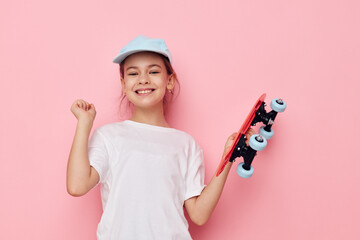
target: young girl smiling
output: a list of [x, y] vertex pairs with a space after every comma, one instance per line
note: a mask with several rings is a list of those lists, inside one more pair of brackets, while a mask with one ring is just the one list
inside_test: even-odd
[[[164, 110], [166, 99], [171, 95], [178, 80], [172, 66], [172, 57], [163, 39], [151, 39], [140, 35], [124, 46], [113, 62], [119, 64], [123, 95], [133, 104], [133, 111], [130, 119], [123, 121], [106, 124], [96, 129], [88, 142], [91, 129], [96, 115], [95, 106], [81, 99], [75, 100], [71, 107], [72, 112], [78, 120], [76, 131], [68, 161], [67, 176], [67, 188], [70, 195], [77, 196], [82, 196], [100, 183], [103, 212], [97, 231], [97, 240], [122, 239], [150, 240], [155, 239], [191, 239], [184, 213], [184, 207], [193, 223], [200, 226], [206, 223], [218, 202], [232, 163], [227, 164], [224, 170], [218, 177], [214, 176], [208, 185], [204, 184], [205, 169], [202, 149], [192, 136], [185, 132], [172, 128], [165, 119]], [[226, 142], [224, 152], [230, 147], [236, 135], [235, 131]], [[252, 129], [247, 134], [248, 139], [254, 133]]]

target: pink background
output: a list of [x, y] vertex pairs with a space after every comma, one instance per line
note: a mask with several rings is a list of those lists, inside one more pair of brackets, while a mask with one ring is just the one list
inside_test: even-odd
[[210, 181], [220, 161], [226, 139], [232, 132], [237, 131], [257, 97], [263, 92], [267, 93], [267, 103], [276, 97], [282, 97], [288, 104], [287, 110], [279, 115], [274, 126], [275, 134], [264, 151], [260, 152], [254, 162], [255, 172], [253, 178], [246, 180], [238, 177], [235, 171], [239, 160], [232, 168], [222, 196], [211, 218], [205, 226], [200, 227], [190, 224], [190, 231], [194, 239], [360, 239], [360, 156], [359, 152], [360, 114], [358, 103], [360, 71], [360, 4], [357, 0], [247, 1], [230, 0], [218, 1], [68, 1], [35, 0], [31, 1], [2, 1], [0, 3], [0, 85], [1, 92], [0, 143], [1, 172], [0, 177], [0, 230], [2, 239], [96, 239], [96, 229], [102, 213], [99, 186], [81, 198], [71, 197], [66, 190], [66, 166], [76, 126], [76, 119], [69, 110], [75, 99], [81, 98], [95, 104], [97, 111], [94, 129], [104, 124], [120, 120], [118, 108], [121, 89], [118, 68], [112, 61], [122, 46], [139, 34], [164, 38], [173, 56], [175, 69], [181, 82], [181, 92], [170, 112], [169, 120], [173, 127], [189, 132], [205, 150], [206, 184]]

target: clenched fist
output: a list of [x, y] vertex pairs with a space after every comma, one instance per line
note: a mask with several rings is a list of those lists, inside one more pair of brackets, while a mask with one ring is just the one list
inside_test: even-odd
[[95, 106], [93, 104], [89, 104], [89, 103], [82, 99], [78, 99], [73, 102], [73, 103], [70, 110], [78, 120], [82, 119], [86, 119], [91, 121], [92, 122], [94, 121], [96, 114]]

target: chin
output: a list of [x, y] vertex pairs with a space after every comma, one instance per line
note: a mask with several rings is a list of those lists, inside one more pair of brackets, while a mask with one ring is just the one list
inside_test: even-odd
[[130, 99], [129, 100], [134, 106], [136, 108], [140, 108], [144, 109], [149, 108], [149, 109], [159, 107], [163, 107], [163, 98], [159, 97], [158, 98], [140, 99], [136, 98]]
[[162, 107], [163, 106], [163, 102], [162, 101], [160, 102], [140, 102], [142, 103], [136, 102], [132, 102], [135, 108], [147, 109], [151, 109], [159, 107]]

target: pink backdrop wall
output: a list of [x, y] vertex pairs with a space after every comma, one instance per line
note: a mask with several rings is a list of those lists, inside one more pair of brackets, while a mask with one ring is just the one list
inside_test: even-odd
[[228, 0], [220, 1], [44, 1], [0, 1], [0, 87], [1, 91], [0, 144], [1, 173], [0, 178], [0, 230], [2, 239], [96, 239], [96, 229], [102, 213], [99, 186], [79, 199], [66, 193], [66, 165], [77, 122], [69, 109], [75, 99], [81, 98], [95, 104], [97, 112], [94, 128], [113, 121], [119, 121], [118, 106], [120, 90], [118, 67], [111, 62], [122, 46], [139, 34], [164, 38], [172, 53], [175, 67], [181, 82], [181, 92], [170, 113], [169, 120], [172, 125], [193, 135], [204, 149], [206, 168], [206, 184], [210, 181], [219, 163], [227, 137], [238, 129], [257, 97], [264, 92], [268, 93], [267, 101], [279, 96], [287, 101], [288, 109], [279, 116], [274, 127], [275, 135], [265, 150], [259, 153], [254, 162], [255, 172], [251, 179], [246, 180], [237, 176], [235, 169], [239, 161], [232, 168], [221, 199], [209, 222], [203, 228], [190, 224], [190, 230], [194, 239], [360, 239], [360, 156], [359, 152], [360, 114], [358, 104], [360, 68], [359, 26], [360, 22], [360, 4], [357, 0], [247, 1]]

